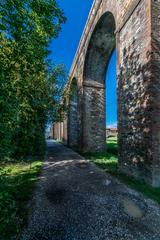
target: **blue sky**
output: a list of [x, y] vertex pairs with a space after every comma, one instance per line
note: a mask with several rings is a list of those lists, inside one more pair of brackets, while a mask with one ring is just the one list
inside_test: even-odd
[[[86, 1], [78, 0], [58, 0], [60, 6], [64, 11], [66, 18], [67, 16], [67, 21], [65, 25], [63, 25], [62, 30], [58, 38], [51, 43], [50, 48], [52, 52], [51, 57], [55, 63], [65, 63], [68, 72], [70, 68], [80, 40], [87, 18], [93, 2], [93, 0], [84, 0]], [[116, 63], [115, 65], [116, 60], [116, 56], [115, 52], [114, 52], [109, 65], [107, 73], [106, 86], [106, 97], [107, 95], [106, 104], [106, 110], [107, 120], [106, 125], [115, 125], [117, 121], [116, 106]]]

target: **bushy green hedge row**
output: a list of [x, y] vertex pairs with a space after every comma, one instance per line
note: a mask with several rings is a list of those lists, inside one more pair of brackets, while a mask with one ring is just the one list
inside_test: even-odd
[[48, 119], [55, 111], [61, 91], [59, 83], [65, 79], [64, 71], [62, 66], [52, 66], [47, 59], [49, 54], [48, 47], [51, 39], [56, 38], [61, 29], [61, 25], [66, 21], [63, 13], [59, 8], [55, 0], [2, 0], [0, 3], [0, 160], [4, 159], [22, 157], [30, 155], [43, 154], [44, 150], [44, 139], [45, 125]]

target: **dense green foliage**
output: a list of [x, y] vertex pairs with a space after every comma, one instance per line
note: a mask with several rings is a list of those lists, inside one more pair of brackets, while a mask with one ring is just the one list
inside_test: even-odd
[[0, 240], [20, 239], [20, 235], [23, 228], [27, 221], [27, 217], [28, 213], [27, 204], [31, 197], [33, 190], [41, 169], [42, 161], [33, 161], [35, 162], [25, 163], [24, 162], [18, 163], [5, 163], [1, 164], [0, 171]]
[[60, 98], [62, 83], [60, 87], [58, 81], [63, 82], [65, 76], [63, 66], [52, 66], [47, 59], [49, 53], [48, 48], [50, 41], [58, 36], [58, 34], [61, 29], [61, 24], [65, 22], [65, 18], [62, 11], [59, 8], [55, 0], [2, 0], [0, 3], [0, 90], [1, 88], [0, 97], [0, 159], [13, 157], [14, 158], [26, 156], [43, 154], [44, 148], [44, 139], [45, 125], [49, 117], [54, 117], [50, 114], [55, 112], [56, 106]]
[[98, 166], [103, 169], [108, 173], [119, 179], [121, 181], [130, 187], [142, 193], [148, 197], [156, 201], [160, 204], [160, 188], [154, 188], [144, 183], [145, 182], [138, 181], [126, 175], [121, 173], [118, 169], [118, 154], [117, 156], [118, 148], [117, 139], [113, 137], [107, 140], [107, 153], [96, 153], [94, 154], [90, 153], [86, 153], [84, 156], [88, 159], [89, 159], [93, 162]]

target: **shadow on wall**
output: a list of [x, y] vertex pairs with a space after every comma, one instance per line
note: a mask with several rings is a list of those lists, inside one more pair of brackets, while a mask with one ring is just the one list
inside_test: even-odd
[[[152, 129], [151, 122], [153, 111], [153, 99], [152, 95], [153, 83], [151, 77], [151, 64], [150, 60], [147, 64], [142, 65], [142, 58], [140, 61], [140, 54], [136, 49], [135, 45], [136, 41], [133, 37], [132, 45], [127, 48], [124, 48], [123, 53], [123, 57], [124, 61], [120, 66], [120, 72], [118, 76], [118, 84], [119, 94], [118, 98], [119, 106], [119, 155], [121, 169], [123, 172], [127, 167], [127, 172], [139, 177], [144, 175], [147, 176], [148, 174], [148, 167], [152, 164], [153, 160], [152, 148]], [[149, 60], [151, 52], [147, 52], [147, 57]]]

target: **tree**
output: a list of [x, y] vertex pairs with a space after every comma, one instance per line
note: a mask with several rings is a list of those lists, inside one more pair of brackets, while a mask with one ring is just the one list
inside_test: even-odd
[[42, 154], [44, 150], [44, 137], [45, 125], [48, 119], [55, 108], [57, 103], [57, 85], [60, 78], [64, 81], [65, 77], [64, 71], [62, 67], [52, 67], [49, 63], [47, 59], [49, 52], [48, 47], [51, 40], [57, 37], [62, 25], [65, 21], [64, 15], [54, 0], [2, 0], [0, 4], [0, 86], [1, 90], [0, 97], [0, 134], [1, 138], [0, 145], [0, 154], [1, 158], [13, 156], [16, 157], [37, 154]]

